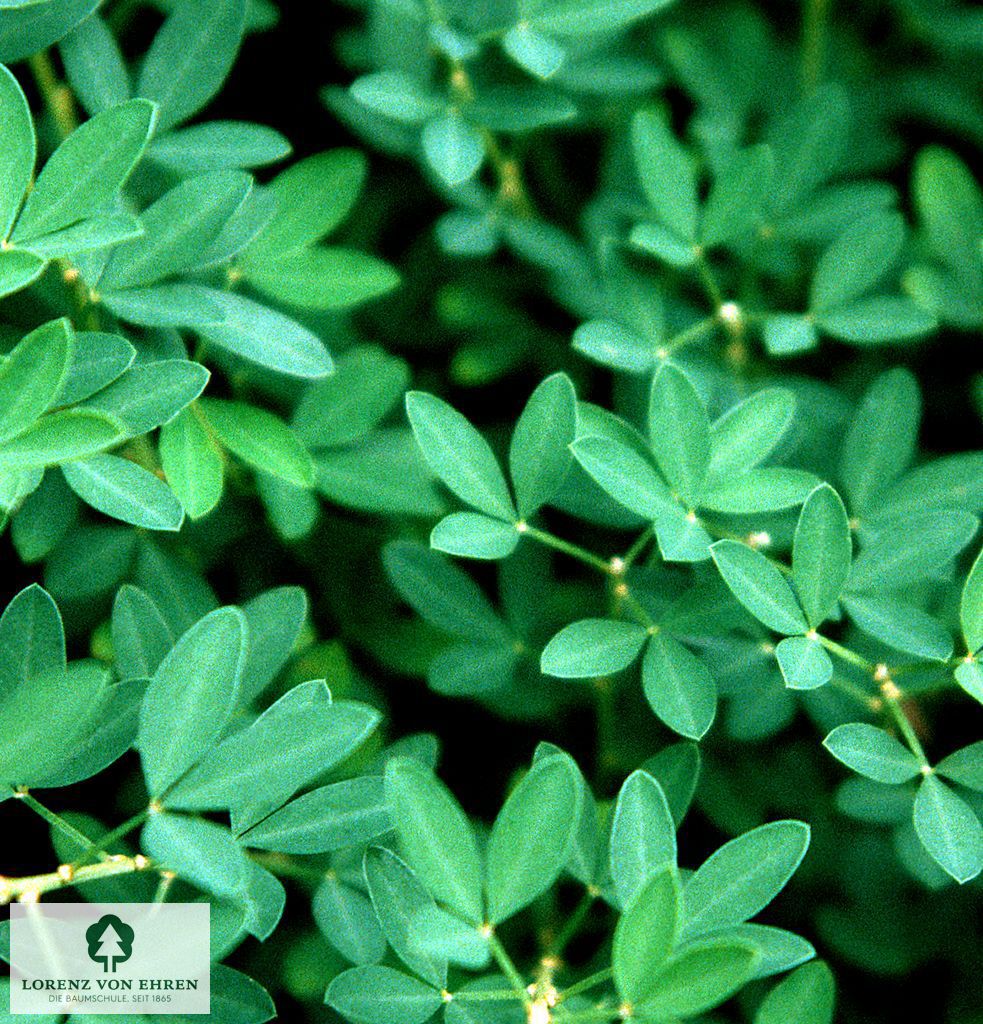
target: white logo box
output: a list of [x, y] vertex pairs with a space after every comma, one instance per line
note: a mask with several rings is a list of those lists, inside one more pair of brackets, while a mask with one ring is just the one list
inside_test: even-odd
[[10, 982], [10, 1013], [15, 1014], [208, 1014], [210, 1010], [210, 906], [206, 903], [42, 903], [12, 904], [10, 930], [11, 975]]

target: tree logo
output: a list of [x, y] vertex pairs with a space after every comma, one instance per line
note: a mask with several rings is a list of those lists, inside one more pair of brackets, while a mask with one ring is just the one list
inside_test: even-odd
[[134, 938], [134, 930], [114, 914], [106, 914], [88, 928], [85, 933], [88, 946], [88, 956], [94, 963], [102, 963], [105, 973], [116, 973], [118, 964], [129, 959], [132, 953], [132, 946]]

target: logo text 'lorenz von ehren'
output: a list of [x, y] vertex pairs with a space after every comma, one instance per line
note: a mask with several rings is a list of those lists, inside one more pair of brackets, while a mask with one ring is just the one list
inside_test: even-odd
[[118, 963], [128, 960], [131, 956], [134, 937], [134, 930], [117, 916], [107, 913], [85, 931], [89, 958], [94, 962], [103, 964], [104, 971], [115, 973]]
[[208, 903], [178, 904], [62, 904], [18, 904], [11, 908], [10, 935], [10, 1010], [12, 1014], [54, 1015], [59, 1014], [182, 1015], [211, 1013], [210, 910]]

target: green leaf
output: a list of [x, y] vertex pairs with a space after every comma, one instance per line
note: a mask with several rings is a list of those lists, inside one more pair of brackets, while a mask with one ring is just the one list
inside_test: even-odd
[[911, 340], [932, 332], [937, 326], [936, 318], [906, 297], [886, 295], [861, 299], [816, 316], [816, 323], [827, 333], [842, 340], [859, 344], [876, 344]]
[[40, 277], [47, 265], [46, 259], [24, 250], [0, 250], [0, 297], [7, 296], [27, 287]]
[[802, 503], [819, 482], [813, 474], [804, 470], [781, 467], [765, 467], [752, 469], [705, 491], [700, 500], [700, 504], [709, 509], [730, 514], [747, 514], [782, 510]]
[[935, 771], [953, 781], [978, 791], [983, 791], [983, 741], [978, 741], [949, 755], [935, 766]]
[[55, 603], [49, 594], [37, 584], [32, 584], [19, 592], [9, 603], [0, 618], [0, 698], [18, 687], [43, 675], [66, 670], [65, 637], [61, 616]]
[[242, 832], [267, 812], [284, 804], [295, 792], [349, 757], [368, 737], [378, 724], [380, 715], [368, 706], [350, 701], [333, 702], [325, 682], [311, 681], [290, 689], [251, 724], [226, 738], [170, 790], [165, 802], [169, 808], [200, 810], [232, 808], [234, 829]]
[[446, 516], [435, 525], [430, 538], [431, 547], [447, 553], [467, 557], [496, 560], [507, 557], [514, 551], [521, 535], [512, 524], [477, 513], [459, 512]]
[[386, 546], [383, 553], [383, 561], [393, 585], [404, 599], [426, 620], [438, 628], [455, 636], [473, 640], [483, 639], [501, 642], [509, 637], [507, 629], [472, 579], [446, 559], [423, 546], [404, 541], [395, 541]]
[[753, 977], [759, 954], [754, 946], [744, 943], [712, 939], [688, 945], [670, 958], [650, 980], [644, 1000], [635, 1007], [635, 1016], [644, 1021], [662, 1021], [678, 1017], [690, 1017], [715, 1007], [732, 995]]
[[502, 38], [502, 48], [518, 65], [537, 77], [544, 80], [551, 78], [562, 66], [566, 58], [566, 50], [554, 40], [534, 30], [527, 23], [521, 22], [511, 28]]
[[46, 260], [62, 258], [73, 258], [98, 250], [103, 250], [140, 237], [144, 231], [138, 219], [127, 213], [105, 213], [95, 215], [66, 228], [26, 241], [25, 246], [33, 255]]
[[302, 309], [313, 310], [345, 309], [385, 294], [397, 286], [400, 280], [397, 271], [383, 260], [355, 250], [338, 247], [314, 247], [293, 252], [267, 262], [255, 259], [246, 265], [245, 278], [260, 292], [273, 299]]
[[682, 242], [693, 243], [696, 239], [699, 215], [699, 206], [696, 177], [692, 160], [674, 136], [665, 118], [653, 110], [643, 110], [636, 113], [632, 121], [632, 139], [636, 168], [640, 182], [650, 205], [663, 225], [667, 228]]
[[[7, 68], [0, 65], [0, 154], [0, 238], [7, 239], [19, 211], [33, 174], [36, 155], [36, 143], [33, 122], [27, 101], [15, 77]], [[0, 282], [4, 276], [0, 271]]]
[[241, 205], [252, 187], [251, 178], [240, 170], [216, 172], [187, 179], [166, 193], [140, 215], [145, 234], [116, 248], [99, 282], [100, 291], [108, 292], [154, 284], [194, 266], [227, 222]]
[[409, 378], [409, 370], [405, 361], [389, 355], [375, 345], [360, 345], [346, 351], [339, 359], [333, 375], [306, 388], [292, 419], [293, 429], [310, 449], [348, 444], [364, 436], [382, 420], [402, 396]]
[[589, 359], [606, 366], [634, 374], [641, 374], [651, 369], [654, 359], [650, 340], [614, 321], [597, 319], [581, 324], [573, 334], [572, 345], [575, 350]]
[[211, 968], [210, 993], [212, 1017], [217, 1021], [229, 1024], [264, 1024], [276, 1016], [276, 1010], [273, 1002], [266, 990], [251, 978], [222, 964], [213, 964]]
[[210, 376], [204, 366], [186, 359], [167, 359], [154, 362], [136, 364], [108, 386], [87, 400], [84, 409], [98, 411], [122, 422], [131, 436], [147, 433], [171, 420], [202, 393]]
[[495, 820], [487, 846], [486, 884], [489, 920], [495, 925], [512, 916], [529, 904], [554, 883], [569, 858], [581, 811], [581, 790], [577, 770], [567, 755], [556, 755], [537, 761], [511, 794]]
[[627, 906], [615, 929], [612, 953], [612, 965], [615, 985], [620, 999], [633, 1006], [643, 1004], [648, 998], [677, 939], [681, 916], [681, 888], [677, 871], [674, 865], [663, 867], [647, 879]]
[[884, 211], [862, 219], [848, 227], [822, 255], [816, 267], [811, 286], [809, 305], [813, 312], [822, 313], [842, 306], [863, 295], [884, 276], [897, 260], [905, 235], [905, 224], [901, 213]]
[[16, 436], [34, 424], [51, 406], [62, 391], [75, 350], [75, 336], [69, 321], [62, 318], [38, 328], [26, 336], [0, 364], [0, 442]]
[[895, 598], [881, 598], [849, 594], [842, 598], [844, 609], [858, 627], [876, 639], [900, 651], [931, 660], [946, 661], [953, 651], [953, 642], [950, 633], [930, 615]]
[[141, 846], [148, 855], [182, 878], [216, 897], [241, 902], [244, 898], [249, 866], [247, 855], [226, 829], [208, 821], [158, 812], [150, 816], [141, 836]]
[[643, 769], [659, 783], [665, 796], [676, 826], [680, 825], [688, 810], [695, 794], [699, 780], [701, 765], [701, 757], [698, 745], [692, 742], [678, 742], [665, 747], [643, 763]]
[[676, 862], [676, 847], [675, 824], [662, 786], [647, 771], [637, 770], [626, 779], [619, 792], [611, 823], [610, 850], [611, 875], [621, 908], [628, 908], [653, 875]]
[[791, 634], [806, 633], [808, 625], [792, 589], [776, 567], [762, 554], [737, 541], [721, 540], [711, 546], [711, 555], [724, 580], [740, 603], [766, 626], [780, 633]]
[[229, 72], [237, 54], [245, 26], [246, 0], [180, 0], [155, 38], [142, 66], [136, 90], [139, 95], [157, 102], [161, 110], [160, 131], [180, 123], [200, 111], [218, 91]]
[[859, 774], [881, 783], [899, 785], [917, 776], [922, 768], [918, 758], [895, 738], [884, 731], [864, 723], [852, 723], [838, 726], [822, 742], [833, 756]]
[[343, 222], [350, 212], [363, 188], [367, 171], [365, 155], [355, 150], [340, 148], [311, 156], [294, 164], [271, 182], [268, 188], [276, 200], [276, 213], [245, 254], [247, 270], [256, 261], [305, 249], [322, 239]]
[[210, 302], [217, 304], [222, 314], [222, 322], [202, 324], [198, 329], [205, 340], [229, 353], [276, 372], [305, 379], [324, 378], [331, 372], [333, 364], [327, 349], [316, 335], [290, 318], [238, 294], [207, 289], [203, 290]]
[[[76, 522], [78, 514], [78, 502], [60, 474], [46, 471], [39, 486], [24, 499], [11, 522], [11, 540], [20, 558], [26, 563], [34, 563], [50, 555]], [[23, 473], [31, 473], [36, 471], [27, 470]]]
[[71, 134], [49, 159], [28, 196], [13, 233], [12, 240], [17, 243], [33, 240], [68, 227], [102, 210], [111, 204], [141, 157], [152, 133], [156, 114], [154, 105], [144, 100], [132, 100], [98, 114]]
[[33, 425], [14, 438], [0, 443], [0, 472], [53, 465], [89, 456], [111, 447], [124, 439], [125, 433], [116, 419], [95, 410], [71, 409], [50, 413], [42, 417]]
[[754, 1024], [832, 1024], [835, 998], [835, 983], [829, 967], [823, 962], [819, 961], [800, 967], [771, 990], [759, 1007], [754, 1018]]
[[519, 10], [523, 19], [542, 31], [571, 36], [592, 35], [621, 29], [636, 20], [643, 18], [667, 5], [672, 0], [604, 0], [600, 3], [589, 0], [520, 0]]
[[117, 379], [132, 365], [136, 354], [134, 347], [121, 336], [97, 332], [75, 332], [76, 343], [73, 357], [57, 399], [58, 405], [70, 405], [88, 398]]
[[238, 834], [237, 838], [246, 846], [290, 854], [310, 854], [327, 853], [361, 846], [375, 839], [391, 827], [380, 778], [372, 776], [364, 776], [323, 786], [298, 797]]
[[359, 1024], [422, 1024], [440, 1008], [442, 1001], [439, 991], [433, 987], [390, 968], [381, 966], [364, 966], [350, 969], [335, 977], [328, 988], [325, 1000], [331, 1007], [346, 1018]]
[[648, 636], [647, 628], [637, 623], [606, 619], [584, 619], [566, 626], [549, 641], [542, 653], [540, 665], [542, 673], [561, 678], [593, 678], [621, 671], [636, 659]]
[[865, 545], [853, 564], [847, 586], [851, 592], [878, 594], [887, 591], [900, 591], [916, 583], [944, 579], [950, 574], [952, 562], [975, 536], [979, 523], [975, 515], [957, 509], [912, 512], [905, 517], [886, 521]]
[[707, 474], [714, 482], [724, 482], [733, 475], [742, 473], [760, 463], [773, 451], [792, 423], [796, 406], [794, 393], [784, 388], [771, 387], [760, 390], [730, 409], [712, 425], [710, 436], [711, 452]]
[[198, 403], [208, 427], [218, 442], [239, 458], [254, 468], [282, 479], [298, 487], [309, 488], [314, 485], [314, 467], [310, 455], [297, 437], [284, 422], [266, 410], [239, 402], [205, 398]]
[[823, 646], [811, 636], [789, 636], [780, 641], [775, 650], [775, 655], [787, 688], [799, 690], [809, 690], [818, 688], [829, 682], [833, 675], [834, 667], [829, 655]]
[[68, 81], [82, 105], [92, 115], [127, 101], [131, 96], [131, 85], [127, 68], [115, 38], [103, 18], [94, 12], [60, 42], [59, 49]]
[[455, 799], [432, 772], [418, 762], [404, 757], [391, 760], [387, 765], [385, 777], [386, 798], [391, 818], [407, 861], [433, 896], [472, 924], [483, 924], [482, 867], [472, 827]]
[[374, 112], [407, 124], [420, 124], [437, 115], [443, 107], [443, 102], [439, 97], [430, 92], [408, 75], [399, 71], [388, 70], [361, 76], [352, 83], [349, 90], [356, 101]]
[[173, 420], [161, 428], [159, 439], [161, 463], [168, 483], [190, 518], [198, 519], [208, 514], [218, 503], [222, 496], [224, 469], [221, 453], [198, 414], [191, 408], [186, 408]]
[[143, 288], [129, 288], [102, 294], [102, 304], [118, 318], [128, 323], [157, 328], [178, 327], [182, 326], [203, 329], [205, 325], [223, 323], [223, 308], [216, 298], [216, 294], [198, 285], [178, 283], [165, 283]]
[[238, 689], [247, 643], [247, 629], [243, 615], [237, 608], [219, 608], [203, 618], [183, 634], [158, 668], [150, 682], [141, 712], [137, 742], [148, 788], [152, 796], [159, 797], [186, 771], [200, 760], [219, 736], [231, 712]]
[[665, 364], [656, 372], [650, 397], [648, 419], [649, 436], [657, 463], [669, 483], [691, 507], [699, 501], [709, 466], [710, 452], [710, 428], [705, 407], [692, 384], [683, 372], [669, 364]]
[[407, 967], [431, 984], [443, 989], [447, 980], [447, 961], [445, 957], [423, 954], [412, 940], [412, 922], [420, 910], [436, 906], [429, 893], [409, 867], [391, 851], [382, 847], [373, 847], [366, 852], [364, 860], [364, 873], [370, 897], [381, 927], [390, 946]]
[[568, 473], [571, 462], [570, 446], [576, 437], [577, 419], [576, 396], [572, 382], [565, 374], [554, 374], [543, 381], [532, 394], [516, 425], [509, 452], [509, 464], [519, 516], [523, 518], [530, 517], [557, 493]]
[[14, 7], [9, 4], [4, 5], [6, 9], [0, 10], [0, 62], [9, 63], [22, 60], [43, 50], [56, 43], [82, 21], [93, 13], [98, 5], [97, 0], [58, 0], [58, 2], [36, 3]]
[[920, 783], [914, 806], [914, 824], [918, 837], [930, 855], [949, 875], [962, 885], [976, 877], [983, 869], [983, 826], [970, 806], [934, 775], [929, 775]]
[[180, 529], [184, 519], [184, 511], [181, 504], [167, 485], [151, 472], [127, 459], [106, 454], [64, 464], [62, 470], [69, 485], [83, 501], [107, 515], [136, 526], [154, 530], [176, 531]]
[[660, 632], [650, 638], [642, 664], [642, 684], [647, 701], [658, 718], [674, 731], [690, 739], [698, 740], [704, 736], [712, 724], [716, 713], [716, 689], [709, 671], [700, 659], [672, 637]]
[[114, 659], [120, 675], [125, 679], [150, 679], [175, 643], [173, 634], [152, 599], [142, 590], [127, 583], [119, 589], [114, 600], [111, 623], [111, 636]]
[[167, 132], [164, 136], [153, 141], [147, 152], [148, 159], [183, 176], [206, 173], [217, 170], [233, 168], [253, 168], [280, 161], [290, 154], [291, 146], [283, 135], [268, 127], [247, 122], [222, 120], [206, 122], [180, 130]]
[[755, 969], [754, 978], [759, 979], [769, 977], [789, 970], [816, 956], [816, 950], [809, 942], [797, 935], [779, 928], [757, 924], [747, 923], [718, 931], [715, 937], [733, 939], [753, 944], [761, 955]]
[[736, 152], [715, 179], [703, 211], [700, 232], [700, 243], [707, 248], [735, 241], [754, 229], [761, 218], [764, 204], [770, 190], [774, 171], [774, 156], [769, 145], [760, 145]]
[[653, 465], [631, 446], [610, 438], [597, 436], [588, 436], [577, 440], [571, 448], [577, 461], [605, 492], [625, 507], [648, 519], [659, 521], [683, 512], [681, 508], [674, 500], [667, 486]]
[[965, 692], [981, 703], [983, 703], [983, 668], [978, 661], [962, 661], [955, 669], [953, 674], [957, 682]]
[[979, 294], [979, 239], [983, 233], [983, 203], [979, 188], [969, 168], [953, 153], [936, 146], [931, 146], [921, 150], [916, 159], [913, 180], [913, 190], [921, 221], [929, 241], [938, 257], [957, 275], [962, 287]]
[[312, 914], [320, 932], [349, 962], [359, 965], [375, 964], [384, 956], [386, 949], [386, 940], [381, 930], [371, 903], [364, 894], [330, 875], [321, 881], [314, 893], [311, 905]]
[[0, 777], [12, 785], [43, 786], [65, 769], [75, 754], [106, 716], [106, 706], [112, 692], [106, 671], [96, 662], [74, 662], [67, 667], [39, 673], [0, 694], [0, 724], [6, 738], [0, 756]]
[[427, 162], [444, 184], [451, 188], [465, 183], [477, 173], [485, 159], [485, 147], [480, 133], [463, 119], [460, 113], [451, 110], [428, 121], [423, 128], [422, 143]]
[[810, 625], [817, 629], [832, 611], [849, 575], [852, 557], [852, 543], [847, 513], [839, 496], [827, 483], [812, 491], [803, 506], [795, 532], [792, 559], [793, 579], [798, 597]]
[[419, 908], [411, 923], [412, 940], [420, 951], [431, 956], [445, 956], [453, 963], [472, 970], [483, 970], [488, 966], [491, 956], [488, 937], [482, 930], [435, 906]]
[[319, 452], [316, 457], [317, 490], [330, 500], [347, 507], [375, 513], [433, 518], [447, 512], [447, 503], [409, 428], [381, 428], [361, 440], [358, 444], [347, 448]]
[[689, 879], [684, 890], [685, 917], [684, 937], [698, 935], [715, 929], [743, 923], [767, 906], [784, 887], [803, 859], [810, 841], [810, 826], [798, 821], [787, 820], [774, 822], [754, 829], [727, 843], [715, 852]]
[[764, 318], [763, 337], [766, 350], [771, 355], [780, 357], [796, 355], [816, 348], [819, 343], [819, 338], [812, 319], [804, 316], [781, 314], [769, 314]]
[[673, 267], [686, 268], [695, 266], [697, 258], [697, 249], [692, 243], [683, 241], [670, 230], [659, 224], [649, 223], [641, 223], [634, 226], [629, 235], [629, 242], [637, 248], [652, 255]]
[[416, 391], [407, 393], [406, 402], [408, 417], [417, 441], [429, 466], [461, 500], [492, 517], [510, 521], [515, 520], [516, 512], [499, 464], [487, 443], [464, 416], [435, 396]]
[[983, 550], [980, 551], [968, 575], [962, 590], [960, 608], [960, 621], [963, 635], [969, 652], [974, 653], [983, 646]]

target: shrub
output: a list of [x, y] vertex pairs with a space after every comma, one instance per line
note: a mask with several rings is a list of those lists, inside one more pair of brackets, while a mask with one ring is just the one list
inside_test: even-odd
[[983, 194], [970, 168], [983, 138], [978, 11], [940, 0], [852, 8], [669, 0], [369, 0], [332, 11], [335, 61], [323, 63], [321, 12], [263, 0], [12, 0], [0, 4], [0, 498], [8, 600], [0, 624], [0, 799], [6, 834], [0, 899], [210, 902], [214, 1020], [253, 1024], [281, 1015], [380, 1024], [726, 1020], [814, 1024], [840, 1020], [902, 1020], [928, 991], [923, 1021], [977, 1020], [983, 794], [983, 597], [980, 331], [983, 327]]

